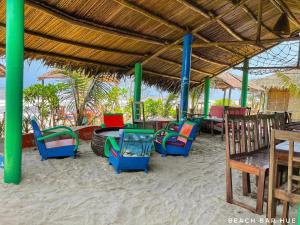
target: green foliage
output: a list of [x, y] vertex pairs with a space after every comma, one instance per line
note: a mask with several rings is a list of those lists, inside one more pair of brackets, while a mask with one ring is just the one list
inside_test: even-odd
[[127, 89], [118, 87], [119, 86], [115, 86], [107, 93], [107, 97], [105, 101], [105, 111], [113, 113], [121, 113], [122, 111], [120, 104], [120, 100], [121, 98], [125, 98], [128, 92]]
[[97, 76], [89, 77], [84, 74], [80, 71], [73, 71], [64, 69], [62, 72], [65, 76], [69, 78], [67, 82], [67, 87], [64, 92], [62, 96], [62, 100], [66, 102], [67, 108], [71, 111], [76, 111], [76, 125], [83, 125], [85, 117], [84, 115], [87, 110], [91, 110], [97, 114], [100, 110], [100, 106], [103, 101], [107, 96], [111, 88], [109, 84], [104, 82], [101, 75]]
[[57, 84], [47, 84], [49, 85], [36, 84], [29, 87], [24, 90], [24, 116], [23, 125], [25, 132], [29, 130], [28, 126], [28, 122], [30, 122], [30, 118], [33, 114], [37, 118], [43, 129], [48, 121], [50, 126], [52, 120], [53, 123], [53, 118], [56, 111], [59, 107], [59, 93], [63, 91], [67, 87], [63, 84], [59, 83]]
[[277, 75], [282, 81], [284, 85], [289, 91], [290, 93], [296, 97], [299, 97], [300, 99], [300, 87], [293, 82], [288, 76], [283, 73], [279, 73], [281, 72], [277, 73]]
[[177, 100], [178, 96], [178, 95], [174, 93], [170, 93], [167, 97], [165, 101], [164, 102], [163, 106], [162, 117], [170, 117], [170, 116], [174, 118], [175, 116], [176, 118], [176, 111], [175, 107], [176, 109], [174, 102]]
[[191, 109], [192, 112], [190, 113], [194, 113], [194, 109], [195, 110], [197, 106], [201, 96], [203, 92], [203, 86], [204, 88], [203, 84], [201, 87], [195, 87], [190, 90], [191, 107]]
[[162, 99], [154, 100], [150, 98], [148, 98], [144, 103], [145, 113], [145, 117], [147, 118], [154, 117], [162, 115], [163, 109], [163, 103]]
[[[223, 100], [224, 99], [219, 99], [215, 101], [213, 105], [216, 106], [223, 106]], [[226, 99], [225, 100], [225, 104], [224, 105], [226, 106], [230, 105], [231, 106], [236, 106], [232, 100]]]

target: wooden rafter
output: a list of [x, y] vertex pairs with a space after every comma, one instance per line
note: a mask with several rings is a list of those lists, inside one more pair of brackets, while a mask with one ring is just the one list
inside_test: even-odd
[[210, 11], [208, 12], [200, 6], [198, 5], [196, 6], [195, 4], [188, 2], [190, 1], [184, 0], [176, 0], [181, 3], [198, 13], [205, 17], [205, 18], [209, 20], [214, 20], [216, 17], [216, 22], [224, 29], [233, 37], [238, 40], [242, 41], [243, 39], [241, 36], [234, 31], [233, 30], [232, 28], [223, 21], [222, 20], [221, 18], [217, 18], [217, 16], [212, 12]]
[[158, 38], [151, 36], [119, 28], [117, 28], [109, 26], [102, 24], [96, 23], [92, 21], [86, 19], [82, 19], [78, 18], [59, 9], [47, 4], [47, 3], [35, 0], [26, 0], [25, 3], [29, 6], [44, 12], [45, 13], [49, 15], [53, 16], [73, 25], [77, 25], [91, 30], [98, 31], [106, 33], [120, 37], [123, 37], [134, 40], [141, 41], [153, 44], [160, 45], [165, 45], [169, 43], [169, 41], [167, 40], [162, 40]]
[[[167, 74], [164, 74], [152, 71], [147, 70], [143, 70], [144, 73], [153, 74], [151, 75], [162, 77], [173, 79], [177, 80], [181, 80], [181, 77], [175, 77], [171, 75]], [[194, 80], [191, 79], [190, 82], [193, 83], [199, 83], [199, 84], [202, 82]]]
[[258, 17], [257, 22], [258, 20], [257, 27], [257, 31], [256, 42], [259, 43], [261, 36], [261, 28], [262, 18], [262, 14], [263, 0], [258, 0]]
[[[123, 6], [128, 8], [145, 16], [158, 22], [167, 26], [184, 34], [188, 32], [188, 30], [160, 16], [155, 14], [154, 13], [140, 7], [126, 0], [114, 0], [114, 1]], [[209, 63], [215, 64], [219, 66], [227, 66], [227, 64], [223, 64], [219, 62], [215, 61], [211, 59], [207, 59], [204, 57], [199, 56], [197, 58]], [[199, 34], [195, 34], [193, 35], [201, 40], [203, 40], [206, 42], [211, 42]], [[236, 54], [236, 53], [231, 51], [230, 53]]]
[[[56, 37], [44, 34], [26, 29], [25, 28], [24, 33], [29, 35], [43, 39], [50, 41], [52, 41], [65, 44], [87, 49], [101, 51], [111, 53], [123, 54], [136, 57], [144, 57], [147, 55], [126, 51], [113, 49], [102, 47], [101, 47], [97, 45], [88, 44], [76, 41], [73, 41]], [[0, 22], [0, 28], [5, 28], [6, 26], [5, 24]]]
[[[241, 7], [243, 10], [248, 16], [250, 18], [257, 23], [258, 23], [258, 19], [255, 15], [246, 5], [242, 5]], [[278, 37], [279, 39], [281, 36], [274, 33], [269, 27], [265, 25], [265, 22], [264, 24], [262, 20], [261, 22], [261, 26], [269, 32], [273, 34], [273, 35]]]
[[[58, 53], [49, 52], [38, 50], [33, 49], [29, 48], [25, 48], [25, 53], [38, 55], [41, 56], [47, 57], [60, 58], [60, 59], [73, 61], [79, 63], [84, 63], [91, 64], [95, 66], [103, 66], [108, 67], [115, 70], [117, 69], [119, 71], [123, 71], [127, 69], [127, 67], [120, 65], [110, 64], [94, 60], [72, 56], [62, 54]], [[0, 43], [0, 47], [1, 49], [5, 49], [5, 45]]]
[[[182, 67], [182, 64], [172, 60], [166, 59], [161, 57], [157, 57], [157, 59], [163, 62], [175, 65], [179, 67]], [[198, 73], [204, 74], [206, 75], [213, 76], [214, 74], [201, 70], [193, 68], [191, 68], [191, 71]]]
[[[210, 20], [216, 16], [211, 12], [207, 12], [202, 8], [199, 6], [195, 6], [197, 5], [193, 4], [186, 0], [175, 0], [177, 1], [194, 11], [198, 13], [207, 19]], [[239, 35], [234, 32], [231, 28], [220, 19], [216, 21], [225, 29], [234, 37], [238, 40], [243, 40]], [[232, 54], [237, 54], [241, 56], [238, 52], [228, 49], [224, 47], [217, 47], [220, 49], [224, 51], [228, 52]], [[194, 33], [193, 35], [202, 40], [206, 42], [211, 42], [210, 40], [197, 33]]]
[[[256, 41], [250, 40], [248, 41], [230, 41], [220, 42], [202, 43], [196, 43], [192, 44], [192, 47], [195, 48], [207, 47], [220, 46], [234, 46], [251, 45], [255, 45]], [[299, 35], [298, 37], [283, 38], [271, 39], [266, 39], [260, 40], [260, 44], [275, 44], [287, 41], [299, 41], [300, 39]]]
[[[152, 59], [160, 55], [166, 51], [175, 47], [178, 47], [182, 40], [182, 38], [179, 39], [173, 42], [167, 46], [160, 48], [158, 51], [151, 55], [145, 58], [141, 63], [143, 65], [150, 61]], [[221, 18], [228, 14], [233, 10], [246, 2], [248, 0], [241, 0], [240, 2], [227, 9], [226, 11], [221, 14], [220, 14], [214, 19]], [[195, 34], [200, 30], [202, 29], [203, 25], [207, 26], [206, 25], [212, 22], [212, 20], [209, 20], [209, 21], [199, 26], [191, 31], [190, 33]], [[128, 72], [130, 75], [133, 71], [133, 68], [131, 68]], [[229, 67], [230, 66], [226, 67], [225, 66], [224, 70]]]
[[281, 12], [285, 12], [292, 23], [293, 22], [298, 28], [300, 27], [300, 23], [290, 10], [286, 4], [280, 0], [270, 0], [274, 6], [280, 10]]
[[[215, 65], [224, 67], [225, 66], [230, 66], [229, 64], [215, 60], [210, 60], [199, 55], [194, 53], [192, 53], [192, 57], [193, 57], [200, 60], [210, 63], [215, 64]], [[182, 48], [179, 49], [182, 51]]]

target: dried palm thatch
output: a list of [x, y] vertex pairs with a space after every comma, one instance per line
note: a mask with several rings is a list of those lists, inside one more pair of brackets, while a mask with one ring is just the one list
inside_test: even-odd
[[2, 65], [0, 63], [0, 77], [4, 77], [6, 72], [6, 68]]
[[[285, 81], [284, 77], [280, 76], [280, 72], [279, 74], [275, 74], [259, 79], [255, 80], [254, 83], [261, 86], [262, 87], [267, 90], [271, 89], [275, 89], [284, 90], [288, 89], [287, 84]], [[292, 83], [297, 86], [300, 87], [300, 70], [289, 70], [291, 71], [284, 72], [285, 77], [287, 77], [289, 82]]]
[[[230, 88], [237, 89], [242, 89], [242, 82], [241, 78], [232, 74], [228, 73], [222, 73], [212, 79], [212, 84], [214, 88], [219, 89], [226, 89]], [[261, 87], [262, 86], [257, 85], [251, 81], [250, 80], [248, 86], [250, 91], [255, 92], [260, 92], [265, 90]]]
[[[38, 80], [57, 79], [67, 79], [69, 78], [65, 75], [65, 71], [61, 69], [55, 69], [53, 70], [45, 73], [38, 77]], [[99, 81], [109, 83], [115, 83], [115, 84], [119, 82], [119, 81], [116, 77], [109, 73], [103, 73], [98, 75], [99, 79]]]
[[[215, 0], [211, 1], [201, 0], [194, 1], [188, 0], [132, 0], [70, 0], [25, 0], [25, 57], [32, 59], [42, 59], [48, 65], [60, 66], [65, 65], [73, 69], [83, 68], [91, 74], [97, 74], [103, 72], [117, 72], [119, 78], [133, 73], [133, 66], [135, 62], [141, 62], [144, 70], [144, 79], [146, 83], [170, 90], [177, 90], [180, 86], [180, 81], [182, 50], [181, 46], [183, 34], [192, 33], [194, 38], [195, 48], [192, 55], [191, 86], [199, 85], [206, 76], [212, 77], [256, 54], [278, 43], [279, 42], [256, 42], [258, 30], [257, 25], [261, 26], [260, 39], [280, 39], [284, 38], [272, 31], [272, 27], [283, 12], [287, 12], [290, 22], [291, 34], [300, 30], [300, 8], [298, 0], [277, 0], [263, 1], [262, 14], [257, 14], [259, 1], [241, 0], [237, 1], [225, 0]], [[4, 55], [5, 41], [5, 0], [0, 0], [0, 54]], [[229, 41], [247, 41], [248, 45], [225, 44]]]

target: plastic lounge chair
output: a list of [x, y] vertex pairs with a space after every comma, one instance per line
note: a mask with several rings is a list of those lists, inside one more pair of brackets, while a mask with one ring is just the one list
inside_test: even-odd
[[[68, 127], [62, 126], [58, 126], [46, 129], [41, 131], [39, 126], [35, 118], [32, 118], [32, 125], [34, 133], [36, 144], [38, 149], [41, 156], [41, 160], [46, 160], [49, 158], [66, 157], [70, 157], [75, 158], [77, 152], [79, 141], [77, 134]], [[58, 138], [67, 135], [71, 137], [70, 139], [65, 139], [53, 140], [54, 138]], [[63, 131], [56, 132], [58, 129]], [[46, 140], [50, 140], [47, 143]], [[51, 133], [47, 135], [44, 134]]]
[[156, 131], [154, 143], [157, 152], [159, 152], [163, 157], [167, 155], [181, 155], [187, 157], [189, 154], [190, 149], [197, 133], [198, 127], [196, 123], [188, 121], [186, 121], [181, 127], [178, 133], [176, 132], [169, 132], [165, 130], [164, 129], [157, 132]]
[[152, 153], [153, 139], [154, 131], [146, 129], [124, 129], [120, 131], [120, 138], [119, 145], [114, 137], [108, 137], [106, 141], [105, 148], [105, 154], [108, 158], [109, 164], [113, 166], [117, 174], [123, 171], [135, 171], [142, 170], [146, 172], [148, 171], [148, 167], [151, 151]]

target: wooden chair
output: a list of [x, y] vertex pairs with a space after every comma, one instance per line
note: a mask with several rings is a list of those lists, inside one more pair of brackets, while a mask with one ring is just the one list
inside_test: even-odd
[[[232, 115], [226, 115], [225, 119], [226, 147], [226, 179], [227, 201], [228, 203], [235, 204], [258, 214], [263, 214], [263, 204], [265, 183], [265, 179], [269, 166], [269, 150], [268, 152], [270, 137], [270, 133], [271, 127], [274, 126], [275, 115], [259, 115], [261, 116], [253, 115], [248, 116]], [[251, 192], [250, 185], [250, 173], [258, 177], [257, 202], [255, 208], [239, 201], [233, 199], [232, 180], [232, 168], [242, 172], [243, 182], [243, 195], [247, 195]]]
[[[300, 176], [294, 174], [294, 168], [296, 165], [299, 169], [300, 157], [298, 149], [296, 156], [295, 151], [295, 142], [300, 142], [300, 134], [299, 132], [272, 130], [272, 136], [270, 152], [269, 190], [268, 203], [268, 212], [267, 216], [272, 225], [273, 224], [271, 219], [275, 217], [276, 213], [277, 200], [283, 200], [283, 205], [282, 220], [288, 219], [289, 203], [295, 203], [295, 204], [300, 202], [300, 187], [298, 182], [300, 181]], [[283, 141], [287, 141], [288, 142], [288, 146], [286, 145], [286, 158], [288, 167], [287, 186], [282, 187], [278, 187], [276, 177], [277, 179], [278, 167], [280, 163], [279, 160], [283, 158], [279, 156], [285, 153], [280, 146], [281, 145], [287, 142], [285, 142], [278, 145], [276, 144]], [[295, 182], [299, 185], [295, 185], [294, 181]], [[283, 149], [285, 146], [283, 145]], [[286, 224], [285, 222], [282, 224]]]

